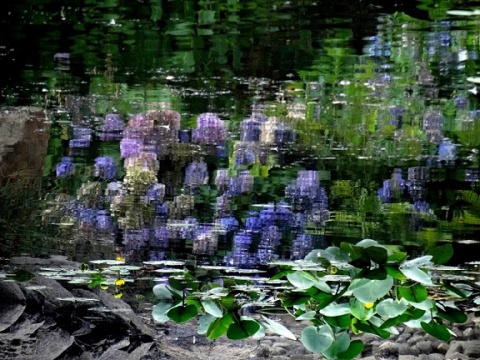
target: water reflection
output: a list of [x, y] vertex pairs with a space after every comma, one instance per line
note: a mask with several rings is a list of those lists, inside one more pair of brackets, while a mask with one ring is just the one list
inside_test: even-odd
[[[139, 6], [138, 10], [112, 6], [93, 8], [91, 12], [79, 13], [77, 8], [63, 8], [50, 21], [64, 21], [70, 28], [69, 46], [40, 51], [51, 60], [37, 64], [32, 73], [22, 69], [26, 79], [34, 79], [39, 89], [21, 89], [21, 94], [7, 87], [2, 94], [3, 103], [20, 104], [28, 94], [30, 101], [47, 109], [52, 122], [52, 133], [45, 173], [52, 181], [48, 206], [43, 215], [44, 223], [55, 223], [70, 242], [110, 245], [110, 251], [134, 260], [156, 260], [195, 256], [209, 261], [247, 267], [276, 258], [300, 259], [313, 248], [344, 240], [372, 238], [391, 244], [432, 246], [435, 242], [457, 240], [476, 235], [480, 219], [478, 195], [480, 127], [475, 80], [478, 55], [478, 38], [473, 19], [447, 17], [437, 21], [416, 20], [401, 13], [376, 15], [362, 35], [363, 54], [352, 43], [360, 36], [347, 18], [323, 20], [316, 27], [308, 10], [317, 11], [316, 4], [299, 5], [296, 13], [289, 4], [259, 5], [255, 11], [235, 0], [227, 5], [195, 6], [170, 1], [167, 8]], [[47, 32], [45, 40], [59, 35]], [[83, 26], [73, 25], [81, 17]]]

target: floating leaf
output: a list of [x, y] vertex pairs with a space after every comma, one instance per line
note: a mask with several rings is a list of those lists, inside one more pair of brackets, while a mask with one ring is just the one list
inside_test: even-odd
[[273, 332], [279, 335], [293, 340], [297, 340], [294, 334], [284, 326], [278, 322], [272, 320], [262, 315], [263, 320], [266, 322], [265, 327], [272, 332]]
[[334, 337], [331, 329], [328, 325], [324, 325], [319, 327], [313, 326], [309, 326], [303, 329], [301, 333], [301, 341], [305, 348], [310, 351], [316, 353], [321, 353], [330, 347], [334, 341]]
[[327, 306], [320, 310], [320, 314], [331, 317], [341, 316], [343, 315], [350, 314], [350, 306], [348, 303], [338, 304], [334, 303]]

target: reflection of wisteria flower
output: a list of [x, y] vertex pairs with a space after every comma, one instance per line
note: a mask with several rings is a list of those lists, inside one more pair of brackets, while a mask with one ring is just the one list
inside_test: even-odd
[[115, 178], [117, 174], [117, 169], [115, 164], [115, 160], [112, 157], [108, 156], [104, 156], [100, 157], [95, 158], [95, 169], [94, 176], [107, 180], [111, 180]]
[[291, 259], [293, 260], [304, 259], [307, 254], [313, 249], [313, 243], [312, 236], [309, 234], [299, 234], [295, 239], [292, 244], [291, 249]]
[[139, 155], [141, 151], [143, 143], [139, 140], [137, 139], [123, 138], [120, 143], [120, 147], [121, 157], [126, 158], [134, 157]]
[[113, 230], [113, 223], [112, 219], [107, 210], [98, 210], [95, 223], [96, 223], [96, 228], [102, 230], [109, 231]]
[[156, 183], [157, 184], [153, 184], [149, 187], [148, 188], [146, 192], [145, 199], [147, 203], [162, 203], [165, 195], [165, 186], [164, 184]]
[[203, 113], [198, 116], [197, 123], [197, 127], [193, 130], [192, 135], [192, 142], [202, 144], [211, 144], [213, 145], [225, 141], [227, 136], [227, 131], [225, 123], [214, 113]]
[[73, 175], [75, 171], [75, 166], [73, 162], [71, 157], [62, 157], [60, 163], [57, 164], [56, 169], [56, 176], [59, 177], [67, 177], [65, 176]]
[[231, 213], [231, 199], [229, 195], [225, 194], [222, 195], [217, 197], [216, 202], [215, 210], [217, 218], [218, 217], [222, 217], [229, 216]]
[[230, 193], [235, 194], [248, 193], [253, 191], [254, 183], [254, 178], [248, 170], [239, 171], [238, 177], [234, 177], [230, 179]]
[[209, 179], [207, 165], [203, 160], [199, 161], [195, 160], [187, 166], [185, 170], [185, 174], [184, 185], [187, 187], [195, 187], [207, 184]]
[[150, 238], [150, 229], [146, 228], [140, 229], [127, 229], [124, 231], [123, 244], [129, 249], [134, 250], [138, 250], [143, 247], [147, 244]]
[[137, 156], [133, 157], [129, 157], [125, 159], [124, 164], [125, 169], [127, 174], [132, 171], [146, 170], [151, 171], [155, 173], [159, 171], [159, 162], [155, 153], [147, 152], [140, 152]]
[[438, 157], [440, 161], [451, 162], [455, 161], [457, 156], [457, 145], [448, 140], [444, 140], [439, 146], [438, 151]]
[[218, 191], [222, 193], [223, 192], [227, 191], [228, 188], [230, 183], [230, 177], [228, 173], [228, 169], [217, 169], [215, 173], [215, 185]]
[[125, 127], [124, 122], [119, 114], [112, 113], [106, 115], [104, 120], [98, 131], [99, 138], [103, 141], [107, 141], [120, 140], [123, 136], [123, 131]]
[[223, 217], [218, 219], [218, 220], [220, 224], [221, 228], [228, 232], [237, 230], [239, 226], [239, 222], [238, 221], [235, 217], [231, 216], [227, 216], [229, 217]]
[[468, 105], [468, 99], [462, 96], [459, 96], [454, 99], [454, 102], [457, 109], [466, 109]]
[[217, 249], [218, 245], [218, 234], [212, 231], [214, 227], [210, 226], [200, 226], [195, 230], [194, 235], [193, 244], [193, 248], [192, 252], [195, 254], [208, 255], [213, 255]]
[[440, 143], [443, 139], [443, 135], [442, 131], [443, 125], [443, 117], [441, 113], [434, 111], [429, 111], [424, 114], [423, 120], [423, 128], [425, 131], [428, 138], [434, 143]]
[[465, 169], [465, 181], [470, 182], [476, 183], [480, 181], [480, 170], [478, 169]]
[[247, 120], [243, 120], [240, 124], [240, 140], [243, 141], [259, 141], [261, 132], [261, 123], [257, 121], [246, 119]]
[[286, 145], [294, 143], [296, 138], [296, 134], [293, 130], [286, 127], [282, 124], [280, 124], [277, 129], [274, 130], [274, 142], [277, 146]]
[[170, 236], [165, 224], [154, 230], [154, 240], [152, 245], [159, 248], [166, 249], [169, 247], [169, 238]]
[[89, 128], [81, 127], [75, 126], [77, 127], [73, 127], [72, 132], [73, 130], [73, 136], [69, 143], [69, 147], [72, 148], [87, 148], [89, 147], [92, 140], [92, 130]]
[[261, 231], [263, 224], [262, 220], [259, 216], [259, 212], [251, 211], [253, 212], [249, 212], [249, 216], [246, 218], [245, 223], [245, 229], [248, 231]]
[[390, 121], [390, 125], [394, 125], [397, 129], [401, 128], [403, 124], [403, 115], [404, 115], [406, 111], [404, 107], [402, 106], [394, 106], [388, 109], [391, 116]]
[[403, 192], [406, 188], [406, 182], [402, 176], [401, 169], [397, 168], [392, 171], [391, 179], [385, 180], [382, 187], [376, 192], [381, 201], [385, 203], [390, 202], [397, 198], [401, 196]]
[[247, 266], [253, 261], [253, 257], [249, 250], [250, 246], [252, 242], [252, 238], [250, 234], [245, 232], [241, 232], [236, 234], [234, 238], [234, 245], [231, 253], [229, 257], [227, 257], [226, 262], [231, 265], [243, 266]]

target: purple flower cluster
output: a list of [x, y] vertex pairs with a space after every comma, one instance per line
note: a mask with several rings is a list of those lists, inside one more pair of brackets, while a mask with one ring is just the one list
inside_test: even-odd
[[436, 111], [428, 111], [424, 114], [423, 121], [423, 128], [428, 138], [434, 143], [438, 144], [442, 142], [443, 138], [443, 123], [444, 119], [442, 114]]
[[145, 197], [145, 202], [151, 204], [149, 203], [153, 203], [157, 204], [162, 203], [165, 195], [165, 185], [163, 184], [157, 183], [149, 186], [146, 192]]
[[214, 145], [221, 143], [225, 141], [227, 137], [227, 129], [225, 124], [216, 114], [212, 113], [203, 113], [198, 116], [197, 122], [197, 126], [192, 132], [192, 140], [194, 143]]
[[255, 259], [249, 250], [252, 243], [252, 237], [250, 233], [244, 232], [240, 232], [235, 235], [234, 240], [233, 248], [231, 252], [230, 256], [225, 259], [228, 265], [243, 266], [249, 267], [253, 262], [255, 264]]
[[298, 235], [294, 240], [291, 247], [291, 259], [294, 260], [304, 259], [307, 254], [313, 249], [313, 240], [311, 235], [302, 233], [303, 234], [298, 234]]
[[64, 177], [75, 174], [75, 166], [73, 162], [71, 157], [62, 157], [60, 162], [57, 164], [56, 169], [56, 176], [59, 177]]
[[117, 174], [117, 168], [115, 164], [115, 160], [109, 156], [103, 156], [95, 158], [95, 166], [94, 176], [106, 180], [112, 180], [116, 178]]

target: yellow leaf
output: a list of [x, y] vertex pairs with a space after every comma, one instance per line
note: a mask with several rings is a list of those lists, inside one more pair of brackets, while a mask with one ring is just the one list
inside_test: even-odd
[[102, 284], [101, 286], [100, 284], [100, 288], [103, 290], [107, 290], [108, 289], [108, 285], [106, 285]]
[[117, 286], [121, 286], [125, 284], [125, 280], [123, 279], [118, 279], [115, 281], [115, 285]]
[[115, 298], [119, 299], [123, 296], [123, 292], [118, 292], [120, 293], [115, 293], [114, 296]]
[[117, 261], [125, 262], [125, 257], [119, 256], [117, 256], [116, 258], [116, 262]]

